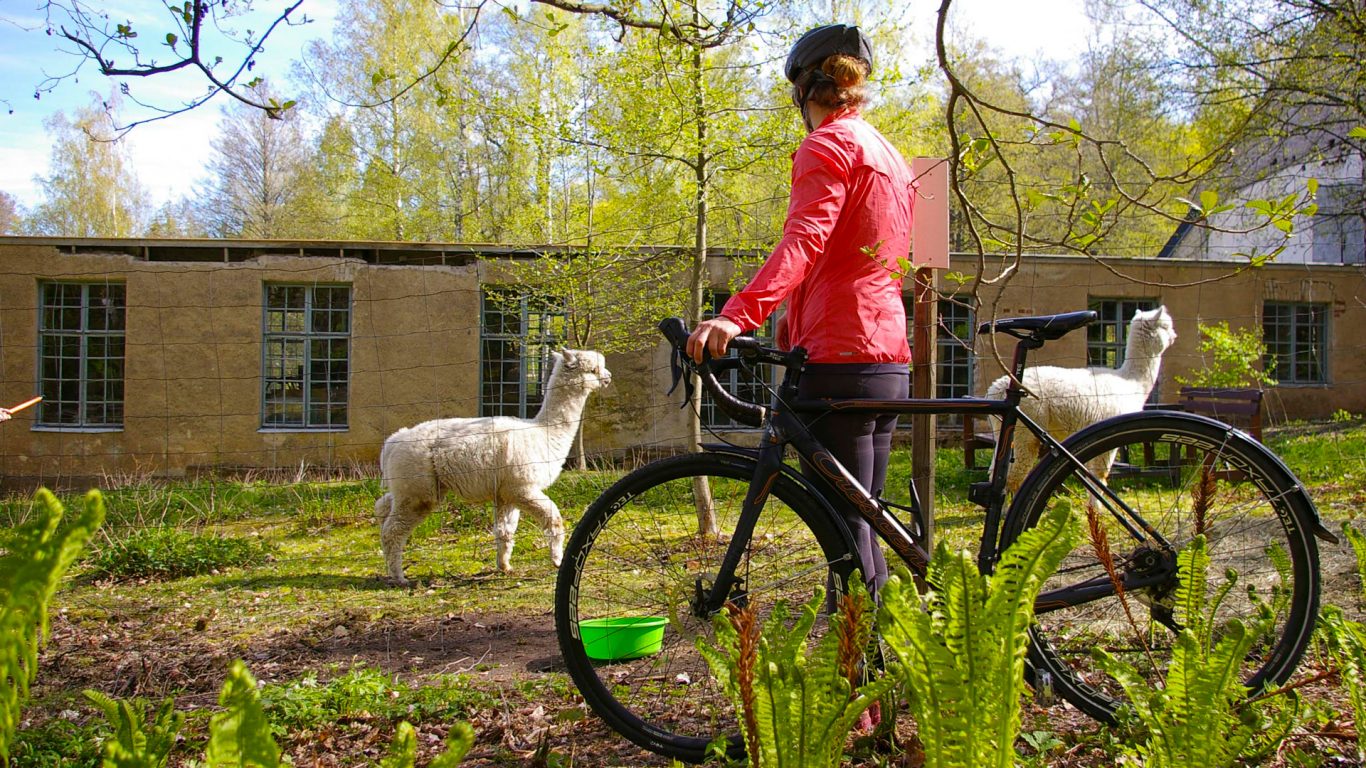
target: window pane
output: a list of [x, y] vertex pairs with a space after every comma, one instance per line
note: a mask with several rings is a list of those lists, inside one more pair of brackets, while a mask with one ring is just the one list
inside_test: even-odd
[[305, 428], [334, 428], [346, 425], [347, 390], [346, 381], [349, 368], [350, 286], [313, 286], [267, 285], [263, 346], [262, 423], [267, 426], [285, 426]]
[[527, 417], [535, 414], [541, 402], [549, 351], [564, 340], [564, 313], [562, 302], [555, 297], [533, 296], [502, 288], [486, 288], [481, 295], [480, 415], [509, 415]]
[[125, 312], [125, 286], [117, 283], [43, 283], [40, 289], [38, 356], [39, 390], [46, 399], [38, 414], [39, 424], [51, 426], [98, 427], [121, 426], [123, 415], [123, 371]]
[[1264, 363], [1279, 383], [1323, 384], [1327, 379], [1327, 315], [1323, 305], [1276, 302], [1269, 302], [1263, 305], [1263, 339], [1267, 349]]

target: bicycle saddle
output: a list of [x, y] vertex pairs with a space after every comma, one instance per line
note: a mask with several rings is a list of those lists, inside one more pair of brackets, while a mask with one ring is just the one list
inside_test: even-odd
[[979, 326], [978, 333], [1003, 332], [1019, 338], [1030, 336], [1046, 341], [1058, 339], [1070, 332], [1094, 322], [1098, 317], [1098, 312], [1088, 310], [1051, 315], [1014, 318], [1010, 318], [984, 323]]

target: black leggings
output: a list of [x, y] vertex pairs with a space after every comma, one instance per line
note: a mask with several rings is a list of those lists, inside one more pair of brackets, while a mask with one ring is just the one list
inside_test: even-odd
[[[807, 422], [814, 435], [854, 477], [875, 497], [882, 493], [885, 483], [893, 433], [897, 423], [897, 415], [831, 414], [818, 415]], [[811, 364], [806, 367], [799, 384], [800, 399], [841, 398], [897, 399], [908, 397], [910, 382], [908, 365], [903, 364]], [[854, 513], [845, 517], [863, 565], [865, 580], [873, 594], [888, 580], [888, 567], [876, 535], [866, 520]], [[803, 462], [803, 474], [816, 483], [833, 498], [839, 497], [812, 468]]]

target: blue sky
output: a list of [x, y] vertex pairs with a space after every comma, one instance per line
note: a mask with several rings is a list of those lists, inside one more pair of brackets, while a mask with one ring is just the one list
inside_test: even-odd
[[[77, 57], [59, 51], [60, 38], [48, 35], [38, 0], [0, 0], [0, 141], [0, 190], [14, 195], [23, 206], [32, 206], [41, 199], [35, 176], [46, 173], [51, 146], [42, 122], [55, 111], [71, 112], [97, 98], [107, 98], [116, 85], [87, 65], [78, 75], [59, 84], [55, 91], [34, 100], [34, 89], [46, 76], [69, 72], [79, 63]], [[953, 24], [974, 36], [981, 37], [1010, 56], [1070, 60], [1086, 47], [1090, 28], [1082, 10], [1084, 0], [1049, 0], [1040, 3], [1017, 0], [956, 0]], [[202, 168], [225, 99], [221, 98], [188, 113], [135, 129], [126, 140], [140, 179], [157, 205], [187, 194], [203, 174]], [[306, 0], [301, 10], [317, 21], [305, 26], [278, 31], [256, 71], [281, 82], [309, 39], [330, 36], [336, 0]], [[135, 93], [167, 104], [200, 93], [201, 82], [171, 78], [133, 80]], [[926, 45], [933, 39], [933, 12], [939, 2], [914, 0], [915, 44]], [[155, 0], [95, 0], [96, 7], [116, 7], [138, 27], [147, 20], [133, 14], [152, 12], [162, 5]], [[285, 6], [283, 0], [257, 0], [259, 8], [268, 13]]]

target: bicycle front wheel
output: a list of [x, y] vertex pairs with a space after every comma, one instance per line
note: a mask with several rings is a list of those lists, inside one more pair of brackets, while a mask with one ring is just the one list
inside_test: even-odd
[[[711, 618], [697, 608], [698, 598], [715, 577], [737, 523], [755, 468], [755, 461], [741, 456], [702, 453], [666, 459], [643, 467], [618, 481], [590, 506], [570, 537], [558, 577], [555, 600], [557, 637], [569, 672], [591, 709], [617, 731], [645, 749], [690, 762], [704, 761], [708, 745], [719, 735], [729, 737], [725, 749], [732, 757], [744, 754], [735, 710], [696, 647], [698, 640], [712, 641]], [[810, 599], [816, 589], [845, 584], [858, 563], [849, 532], [827, 507], [792, 477], [780, 474], [759, 517], [737, 571], [739, 590], [764, 619], [779, 600], [794, 608]], [[665, 620], [660, 647], [612, 647], [609, 642], [588, 639], [588, 627], [621, 625], [646, 616]], [[722, 534], [699, 534], [699, 497], [705, 485]], [[621, 654], [629, 658], [594, 658]], [[823, 632], [818, 624], [812, 640]]]
[[[1291, 676], [1311, 638], [1317, 610], [1320, 584], [1316, 541], [1317, 513], [1289, 469], [1259, 443], [1219, 422], [1191, 415], [1146, 413], [1125, 415], [1087, 428], [1063, 442], [1068, 451], [1106, 481], [1108, 487], [1165, 541], [1166, 546], [1139, 526], [1127, 527], [1085, 488], [1076, 465], [1060, 454], [1047, 457], [1026, 479], [1010, 508], [1002, 534], [1003, 547], [1063, 500], [1087, 520], [1082, 539], [1043, 588], [1043, 593], [1063, 594], [1078, 584], [1103, 582], [1103, 596], [1053, 611], [1041, 598], [1029, 653], [1038, 684], [1047, 678], [1060, 695], [1094, 718], [1110, 721], [1123, 698], [1118, 685], [1100, 670], [1090, 653], [1098, 646], [1133, 667], [1154, 686], [1163, 684], [1179, 627], [1174, 618], [1177, 583], [1174, 555], [1198, 534], [1207, 538], [1209, 595], [1214, 595], [1230, 570], [1236, 573], [1236, 585], [1219, 604], [1211, 625], [1217, 632], [1235, 618], [1251, 628], [1266, 610], [1275, 617], [1241, 665], [1241, 676], [1250, 688], [1283, 683]], [[1099, 539], [1105, 540], [1116, 575], [1161, 580], [1119, 595], [1102, 559]]]

